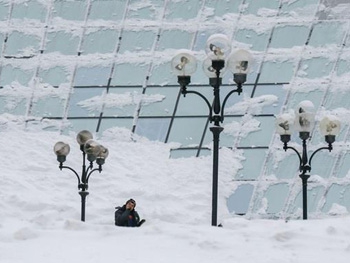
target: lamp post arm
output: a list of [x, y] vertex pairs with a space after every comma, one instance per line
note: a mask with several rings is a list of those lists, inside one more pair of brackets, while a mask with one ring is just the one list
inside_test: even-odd
[[80, 177], [79, 176], [77, 172], [72, 168], [68, 166], [65, 166], [61, 165], [58, 167], [62, 170], [63, 169], [67, 169], [72, 171], [76, 176], [78, 181], [78, 185], [82, 184], [81, 183]]
[[310, 167], [311, 167], [311, 163], [312, 159], [316, 153], [322, 150], [326, 150], [326, 149], [330, 151], [332, 150], [332, 146], [331, 145], [327, 147], [323, 147], [319, 148], [314, 152], [313, 153], [310, 157], [309, 162]]
[[224, 111], [226, 103], [228, 99], [233, 93], [237, 92], [239, 96], [242, 91], [242, 88], [241, 87], [237, 87], [239, 88], [230, 91], [226, 96], [223, 101], [221, 115], [221, 122], [223, 122], [224, 118]]
[[89, 181], [90, 176], [93, 172], [97, 171], [101, 172], [102, 171], [102, 167], [103, 166], [99, 165], [99, 168], [96, 168], [90, 171], [87, 176], [86, 180], [86, 184], [88, 184], [88, 179]]
[[208, 107], [209, 111], [209, 118], [211, 122], [212, 120], [212, 107], [210, 103], [206, 97], [200, 93], [196, 91], [194, 91], [182, 90], [182, 94], [184, 95], [189, 94], [195, 94], [202, 98], [206, 103]]
[[286, 152], [288, 148], [289, 149], [290, 149], [294, 151], [297, 155], [299, 159], [300, 165], [301, 167], [302, 163], [302, 158], [299, 152], [293, 147], [289, 146], [285, 146], [284, 149]]

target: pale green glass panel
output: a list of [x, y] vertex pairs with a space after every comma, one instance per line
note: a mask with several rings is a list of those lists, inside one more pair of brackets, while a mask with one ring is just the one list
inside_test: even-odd
[[349, 95], [348, 91], [343, 90], [338, 90], [335, 92], [332, 91], [332, 89], [335, 89], [337, 84], [332, 84], [335, 86], [330, 87], [330, 92], [327, 93], [327, 95], [326, 100], [324, 105], [325, 109], [330, 110], [338, 109], [339, 108], [344, 108], [349, 109], [350, 107], [350, 100], [348, 96]]
[[6, 92], [4, 95], [4, 89], [0, 88], [0, 114], [7, 113], [15, 115], [24, 115], [26, 114], [27, 104], [27, 99], [23, 97], [17, 96], [9, 96]]
[[172, 72], [171, 67], [171, 63], [170, 61], [165, 63], [153, 65], [152, 71], [150, 75], [149, 81], [149, 85], [164, 85], [177, 84], [177, 78]]
[[146, 80], [146, 79], [149, 69], [150, 66], [146, 64], [137, 64], [125, 63], [123, 64], [117, 64], [115, 67], [111, 82], [111, 85], [134, 85], [143, 86]]
[[76, 35], [71, 34], [63, 31], [57, 31], [53, 32], [49, 32], [47, 35], [46, 45], [45, 50], [46, 53], [55, 52], [60, 52], [61, 54], [68, 55], [73, 55], [77, 54], [77, 52], [79, 41], [79, 37]]
[[[136, 88], [110, 88], [108, 93], [106, 97], [106, 103], [104, 107], [104, 111], [103, 112], [104, 116], [127, 116], [131, 117], [134, 116], [137, 107], [140, 100], [142, 96], [142, 90], [141, 86]], [[108, 103], [112, 101], [112, 104]]]
[[194, 147], [194, 146], [198, 147], [206, 124], [207, 118], [175, 118], [171, 129], [169, 137], [168, 142], [178, 142], [182, 144], [182, 146], [190, 146]]
[[348, 212], [350, 211], [350, 186], [346, 185], [332, 184], [326, 196], [326, 201], [322, 209], [322, 212], [327, 213], [331, 210], [333, 205], [339, 205], [345, 207], [346, 207]]
[[308, 100], [312, 102], [316, 110], [320, 105], [322, 97], [323, 99], [324, 91], [322, 90], [311, 90], [313, 91], [305, 92], [299, 92], [293, 93], [288, 102], [288, 108], [291, 109], [295, 110], [300, 102], [305, 101], [303, 100]]
[[99, 132], [102, 133], [105, 131], [109, 129], [117, 128], [124, 128], [128, 130], [130, 130], [130, 137], [132, 136], [131, 129], [132, 131], [133, 123], [133, 118], [102, 118], [99, 129]]
[[350, 175], [349, 173], [350, 169], [350, 154], [349, 152], [345, 152], [341, 157], [341, 162], [339, 166], [339, 169], [336, 174], [337, 177], [342, 178], [349, 177]]
[[239, 8], [242, 3], [242, 0], [231, 1], [223, 0], [208, 0], [205, 2], [205, 6], [208, 8], [212, 8], [214, 12], [214, 16], [218, 16], [220, 17], [228, 13], [239, 13]]
[[235, 41], [242, 43], [248, 44], [250, 49], [252, 50], [259, 51], [264, 51], [266, 48], [268, 44], [270, 32], [267, 32], [259, 33], [254, 30], [250, 29], [238, 29], [234, 36]]
[[[102, 100], [102, 94], [105, 89], [101, 88], [74, 88], [74, 90], [70, 97], [69, 104], [68, 117], [85, 117], [98, 116], [100, 113], [101, 108], [98, 110], [95, 108], [90, 108], [86, 106], [81, 105], [82, 102], [87, 101], [95, 97], [99, 98]], [[101, 106], [102, 106], [102, 101], [101, 102]], [[86, 104], [89, 105], [89, 103]]]
[[[267, 150], [265, 149], [244, 149], [244, 156], [245, 160], [242, 161], [243, 169], [239, 170], [236, 176], [235, 180], [255, 180], [260, 176], [262, 168], [262, 166], [264, 162], [264, 158], [266, 155]], [[255, 165], [250, 165], [253, 164]]]
[[110, 29], [99, 29], [99, 30], [95, 32], [91, 32], [86, 34], [83, 39], [83, 43], [81, 49], [83, 53], [83, 54], [98, 53], [111, 53], [115, 50], [118, 36], [118, 32], [114, 30]]
[[[266, 176], [271, 176], [275, 177], [279, 179], [290, 179], [294, 178], [299, 175], [299, 169], [300, 163], [299, 159], [297, 155], [294, 151], [288, 149], [286, 153], [282, 152], [280, 154], [285, 155], [284, 158], [280, 161], [276, 163], [275, 157], [271, 156], [267, 160], [267, 172]], [[283, 147], [283, 143], [281, 142], [280, 141], [280, 145], [281, 149]]]
[[270, 48], [291, 48], [295, 46], [302, 46], [306, 43], [310, 29], [306, 26], [286, 25], [282, 26], [279, 26], [275, 27], [271, 41], [270, 46]]
[[[226, 101], [225, 108], [224, 107], [225, 116], [231, 114], [242, 114], [242, 112], [233, 112], [229, 110], [230, 108], [231, 107], [238, 103], [240, 103], [244, 101], [244, 99], [252, 97], [253, 85], [243, 85], [242, 90], [243, 90], [239, 95], [237, 92], [233, 92], [228, 98]], [[223, 100], [227, 97], [228, 93], [237, 88], [235, 84], [232, 84], [228, 86], [224, 86], [220, 87], [220, 95], [221, 105], [223, 105]]]
[[147, 87], [144, 97], [144, 102], [141, 108], [140, 116], [170, 116], [173, 114], [176, 101], [177, 97], [179, 93], [179, 88], [175, 87], [161, 87], [157, 88]]
[[319, 0], [299, 0], [297, 1], [286, 1], [282, 3], [282, 5], [280, 15], [283, 15], [295, 17], [296, 14], [301, 14], [304, 16], [309, 15], [307, 16], [313, 15], [315, 14], [311, 12], [316, 12], [317, 8], [319, 4]]
[[266, 9], [270, 9], [269, 12], [270, 14], [271, 10], [273, 10], [277, 13], [279, 6], [279, 0], [258, 1], [255, 0], [249, 0], [245, 1], [245, 3], [247, 6], [244, 13], [249, 14], [260, 15], [264, 15]]
[[[234, 137], [233, 135], [229, 133], [224, 133], [225, 129], [220, 133], [219, 140], [219, 147], [232, 147], [233, 145]], [[202, 147], [206, 147], [211, 148], [213, 143], [213, 134], [210, 128], [214, 126], [214, 124], [209, 122], [209, 119], [208, 121], [208, 127], [203, 131], [205, 132], [204, 137], [202, 144]]]
[[111, 72], [111, 68], [107, 67], [79, 67], [76, 71], [76, 73], [74, 81], [74, 86], [105, 86], [108, 84], [108, 80]]
[[[196, 94], [186, 94], [186, 96], [181, 95], [178, 106], [176, 114], [176, 116], [191, 116], [195, 115], [204, 116], [209, 116], [209, 109], [206, 103], [201, 97]], [[205, 97], [206, 97], [209, 103], [211, 104], [213, 100], [213, 92], [211, 87], [193, 87], [189, 86], [187, 90], [190, 91], [195, 91], [200, 93]]]
[[156, 38], [156, 32], [154, 31], [148, 31], [144, 30], [142, 31], [123, 31], [119, 52], [121, 53], [130, 52], [150, 52], [152, 48]]
[[33, 76], [34, 72], [32, 70], [28, 71], [15, 67], [12, 67], [11, 65], [7, 65], [2, 68], [0, 79], [0, 86], [9, 85], [13, 82], [17, 82], [21, 84], [21, 85], [28, 86], [29, 81], [33, 78]]
[[0, 48], [1, 46], [0, 52], [0, 56], [2, 56], [2, 48], [4, 41], [4, 36], [1, 32], [0, 34]]
[[311, 79], [318, 78], [326, 77], [326, 76], [330, 75], [331, 72], [333, 68], [334, 62], [329, 61], [329, 60], [330, 59], [326, 58], [316, 57], [318, 58], [307, 59], [309, 60], [303, 60], [300, 67], [301, 69], [301, 73], [299, 70], [298, 74], [299, 76]]
[[263, 64], [263, 65], [260, 76], [259, 82], [262, 83], [281, 83], [290, 82], [294, 72], [294, 63], [285, 61], [283, 63], [281, 62], [268, 61]]
[[[198, 150], [199, 149], [185, 148], [181, 148], [177, 149], [171, 149], [170, 154], [170, 158], [174, 159], [181, 158], [188, 158], [192, 157], [197, 156]], [[208, 150], [201, 149], [200, 154], [200, 156], [206, 156], [210, 155], [211, 152]]]
[[197, 15], [201, 5], [201, 1], [193, 0], [189, 0], [191, 1], [185, 1], [181, 2], [177, 1], [169, 1], [167, 5], [165, 18], [170, 20], [175, 19], [191, 19], [196, 18]]
[[[331, 173], [336, 160], [336, 156], [334, 154], [330, 154], [328, 150], [320, 150], [322, 151], [317, 152], [312, 159], [311, 168], [312, 169], [310, 173], [311, 175], [315, 175], [319, 176], [323, 178], [330, 178], [332, 174]], [[311, 151], [310, 149], [308, 154], [308, 155], [310, 159], [311, 155], [315, 150]], [[326, 147], [328, 146], [325, 142], [321, 147]], [[308, 149], [309, 149], [311, 148], [309, 146]]]
[[62, 117], [64, 112], [64, 103], [65, 101], [60, 98], [56, 97], [46, 97], [42, 98], [34, 98], [33, 103], [31, 115], [33, 116], [42, 117], [42, 116], [47, 117]]
[[251, 198], [253, 193], [254, 187], [252, 184], [242, 184], [237, 187], [237, 189], [228, 197], [227, 202], [227, 206], [230, 213], [236, 213], [234, 214], [245, 215], [248, 210]]
[[260, 123], [259, 126], [259, 130], [248, 133], [248, 135], [247, 136], [242, 138], [240, 142], [240, 147], [246, 147], [263, 146], [267, 146], [269, 145], [272, 138], [273, 132], [275, 128], [275, 118], [272, 116], [257, 116], [253, 118], [255, 119]]
[[191, 42], [194, 34], [183, 30], [166, 30], [161, 33], [161, 34], [159, 42], [158, 50], [163, 51], [161, 50], [170, 49], [189, 49], [191, 46]]
[[36, 19], [42, 21], [40, 22], [44, 22], [46, 18], [47, 14], [47, 7], [38, 1], [34, 0], [28, 0], [24, 2], [26, 3], [21, 2], [19, 3], [14, 3], [12, 12], [11, 17], [14, 19], [24, 19], [22, 18], [31, 19]]
[[350, 61], [348, 60], [340, 59], [337, 65], [336, 72], [338, 76], [342, 76], [343, 74], [347, 74], [349, 73]]
[[[72, 132], [78, 133], [83, 130], [88, 130], [92, 133], [95, 133], [97, 128], [98, 122], [98, 118], [85, 118], [83, 119], [68, 119], [69, 125], [63, 131], [64, 134], [68, 134]], [[78, 143], [76, 147], [79, 147]]]
[[10, 5], [8, 3], [4, 2], [0, 2], [0, 21], [2, 21], [7, 20], [9, 15], [9, 11]]
[[330, 44], [334, 44], [341, 45], [344, 37], [347, 26], [343, 23], [338, 21], [320, 21], [314, 26], [309, 43], [310, 46], [318, 47], [322, 47], [325, 45]]
[[[227, 117], [227, 115], [224, 119], [224, 123], [221, 125], [224, 129], [220, 134], [220, 146], [223, 147], [233, 147], [233, 144], [236, 139], [237, 134], [231, 131], [230, 126], [233, 125], [238, 124], [242, 121], [242, 117]], [[212, 142], [213, 140], [213, 136], [211, 132], [209, 130], [206, 134], [206, 138], [208, 142]], [[207, 138], [208, 136], [208, 140]]]
[[[319, 202], [322, 197], [324, 193], [324, 188], [323, 186], [319, 186], [312, 183], [308, 183], [307, 198], [307, 211], [311, 213], [314, 212], [318, 212], [317, 209]], [[300, 191], [294, 201], [294, 204], [292, 208], [291, 206], [291, 210], [292, 210], [294, 214], [297, 210], [302, 211], [303, 204], [302, 195], [302, 189], [301, 178], [300, 180], [300, 184], [297, 185], [297, 187], [300, 187]]]
[[127, 1], [120, 0], [114, 1], [116, 0], [93, 0], [92, 2], [91, 0], [91, 5], [88, 19], [93, 21], [94, 20], [100, 20], [98, 19], [107, 20], [121, 20], [123, 17], [125, 10]]
[[151, 0], [147, 1], [147, 3], [143, 5], [140, 5], [140, 1], [138, 0], [131, 0], [130, 3], [128, 11], [128, 16], [127, 18], [145, 19], [152, 20], [157, 19], [161, 19], [162, 15], [164, 11], [165, 2], [162, 0]]
[[59, 17], [66, 20], [79, 20], [81, 21], [85, 19], [87, 1], [80, 1], [60, 0], [55, 0], [54, 2], [52, 14], [53, 18], [58, 17]]
[[66, 69], [62, 67], [55, 67], [47, 70], [41, 70], [39, 73], [39, 77], [40, 77], [42, 82], [44, 83], [48, 83], [53, 86], [58, 86], [69, 81], [69, 77], [67, 69]]
[[38, 51], [40, 47], [40, 39], [38, 36], [30, 35], [15, 31], [13, 31], [9, 36], [5, 47], [4, 56], [14, 57], [19, 58], [29, 58], [35, 56]]
[[[262, 109], [261, 114], [279, 114], [287, 93], [285, 89], [284, 89], [282, 85], [257, 85], [254, 94], [254, 98], [266, 96], [273, 95], [277, 97], [277, 101], [270, 103], [266, 105], [261, 108]], [[269, 99], [265, 100], [269, 102]]]
[[260, 203], [263, 201], [267, 201], [267, 206], [266, 213], [269, 214], [276, 214], [281, 213], [284, 209], [285, 204], [289, 193], [289, 185], [285, 183], [279, 183], [271, 185], [270, 185], [264, 194], [263, 199], [259, 200], [260, 205], [256, 206], [256, 210], [260, 208], [264, 205]]
[[156, 141], [165, 142], [166, 135], [169, 127], [170, 122], [170, 118], [144, 118], [140, 117], [137, 121], [135, 133], [138, 135], [148, 138], [149, 140]]

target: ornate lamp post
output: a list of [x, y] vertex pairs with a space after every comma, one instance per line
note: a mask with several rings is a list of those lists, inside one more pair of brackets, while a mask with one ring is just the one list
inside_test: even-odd
[[[93, 172], [97, 171], [102, 172], [102, 165], [104, 164], [109, 152], [108, 153], [108, 149], [94, 141], [91, 133], [87, 130], [83, 130], [78, 134], [76, 139], [79, 144], [83, 159], [82, 170], [81, 176], [72, 168], [68, 166], [64, 166], [63, 164], [66, 160], [66, 156], [70, 153], [70, 146], [63, 142], [57, 142], [54, 147], [54, 151], [57, 156], [57, 160], [60, 164], [59, 165], [60, 170], [64, 169], [68, 169], [72, 171], [76, 176], [78, 181], [78, 189], [80, 189], [79, 193], [81, 197], [81, 221], [85, 221], [85, 210], [86, 196], [89, 194], [88, 189], [88, 182], [90, 177]], [[92, 168], [95, 160], [99, 168]], [[86, 158], [89, 162], [89, 166], [86, 166]]]
[[[213, 100], [212, 104], [204, 95], [196, 91], [186, 90], [191, 81], [191, 75], [196, 71], [197, 65], [195, 56], [189, 50], [180, 50], [177, 55], [173, 58], [171, 63], [173, 72], [178, 78], [178, 82], [181, 88], [181, 92], [185, 98], [186, 94], [196, 94], [203, 99], [207, 105], [209, 110], [209, 121], [215, 125], [209, 128], [213, 135], [213, 172], [212, 195], [212, 226], [217, 226], [217, 209], [218, 187], [219, 142], [220, 133], [224, 130], [220, 125], [224, 119], [224, 111], [225, 105], [229, 97], [236, 92], [239, 96], [242, 91], [242, 84], [245, 83], [247, 74], [251, 65], [252, 57], [249, 51], [241, 50], [231, 53], [231, 46], [230, 42], [226, 36], [221, 34], [214, 34], [207, 40], [206, 47], [207, 58], [203, 61], [203, 69], [205, 73], [209, 78], [209, 83], [213, 88]], [[233, 72], [233, 79], [236, 84], [237, 88], [232, 90], [226, 95], [221, 104], [220, 95], [220, 87], [222, 84], [222, 77], [227, 67]]]
[[[307, 183], [310, 176], [311, 164], [312, 159], [317, 152], [326, 149], [330, 152], [333, 148], [332, 145], [335, 141], [335, 136], [340, 132], [340, 122], [335, 116], [325, 116], [320, 122], [320, 127], [321, 133], [325, 136], [325, 140], [328, 144], [328, 146], [319, 148], [314, 151], [308, 159], [307, 140], [312, 137], [310, 135], [314, 125], [313, 103], [309, 101], [302, 101], [298, 106], [294, 116], [289, 114], [283, 114], [276, 118], [276, 129], [280, 136], [281, 140], [284, 144], [283, 148], [286, 152], [289, 148], [298, 155], [300, 163], [299, 165], [300, 177], [302, 181], [303, 219], [307, 220]], [[299, 133], [299, 137], [302, 141], [302, 153], [300, 154], [294, 147], [288, 146], [293, 129], [293, 125]]]

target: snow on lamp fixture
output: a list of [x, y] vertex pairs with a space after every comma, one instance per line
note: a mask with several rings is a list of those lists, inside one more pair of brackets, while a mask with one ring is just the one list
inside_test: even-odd
[[[68, 166], [63, 165], [70, 150], [69, 145], [61, 141], [56, 143], [54, 147], [54, 151], [57, 156], [57, 161], [59, 162], [59, 166], [60, 170], [64, 169], [68, 169], [74, 173], [78, 181], [78, 189], [80, 189], [79, 194], [81, 197], [81, 221], [85, 221], [85, 210], [86, 196], [90, 193], [87, 191], [88, 187], [88, 182], [90, 177], [93, 172], [98, 171], [101, 173], [102, 169], [102, 165], [104, 164], [109, 152], [108, 153], [108, 149], [93, 140], [93, 136], [89, 131], [85, 130], [79, 132], [76, 138], [81, 150], [83, 159], [82, 170], [81, 176], [72, 168]], [[98, 165], [98, 168], [93, 168], [93, 164], [95, 160]], [[86, 167], [86, 158], [90, 164]]]
[[245, 83], [247, 74], [251, 68], [251, 66], [253, 59], [251, 53], [246, 50], [240, 49], [236, 51], [232, 53], [231, 53], [228, 59], [228, 67], [229, 69], [233, 74], [234, 81], [237, 83]]
[[207, 58], [203, 62], [203, 70], [209, 79], [209, 83], [213, 88], [214, 99], [209, 101], [201, 92], [186, 89], [191, 80], [191, 75], [196, 69], [195, 57], [188, 51], [180, 50], [171, 61], [172, 71], [177, 76], [181, 91], [184, 97], [188, 94], [194, 94], [202, 98], [208, 107], [209, 112], [208, 116], [210, 123], [214, 123], [214, 126], [210, 127], [210, 130], [213, 134], [213, 180], [212, 203], [212, 225], [217, 226], [217, 211], [218, 179], [218, 170], [219, 136], [223, 129], [220, 125], [224, 119], [224, 110], [227, 99], [234, 93], [237, 92], [239, 96], [242, 91], [242, 85], [246, 80], [246, 75], [250, 65], [251, 57], [248, 56], [249, 52], [247, 51], [233, 54], [233, 59], [239, 60], [241, 58], [235, 58], [238, 56], [244, 57], [244, 59], [240, 61], [240, 73], [243, 77], [238, 78], [234, 77], [236, 88], [230, 91], [221, 102], [220, 97], [220, 87], [222, 84], [222, 77], [226, 69], [225, 65], [227, 64], [226, 60], [231, 51], [231, 44], [227, 36], [220, 34], [216, 34], [209, 37], [206, 43], [205, 50], [207, 54]]
[[[309, 101], [302, 101], [298, 106], [295, 112], [295, 118], [290, 117], [293, 115], [283, 114], [276, 118], [276, 132], [280, 134], [280, 138], [283, 143], [283, 148], [286, 152], [289, 149], [294, 151], [297, 155], [299, 159], [299, 169], [300, 173], [299, 176], [302, 180], [303, 218], [305, 221], [307, 218], [307, 182], [310, 175], [312, 159], [315, 155], [318, 152], [325, 149], [332, 152], [333, 147], [332, 145], [335, 141], [335, 136], [340, 132], [340, 121], [335, 117], [331, 116], [327, 116], [320, 121], [320, 128], [321, 132], [325, 137], [326, 142], [328, 143], [328, 147], [321, 147], [317, 149], [311, 154], [310, 158], [308, 158], [307, 140], [311, 137], [310, 134], [314, 126], [314, 122], [315, 116], [313, 112], [315, 106]], [[293, 125], [293, 121], [296, 128], [299, 132], [299, 136], [302, 141], [302, 154], [295, 148], [287, 144], [291, 138], [291, 128]]]
[[230, 41], [226, 35], [220, 34], [215, 34], [213, 35], [212, 35], [207, 39], [205, 51], [208, 56], [213, 56], [213, 59], [222, 60], [223, 60], [230, 54], [231, 50], [231, 45]]
[[330, 144], [332, 144], [335, 140], [335, 136], [339, 134], [341, 125], [340, 122], [340, 121], [336, 116], [328, 115], [321, 120], [319, 126], [320, 126], [320, 130], [323, 136], [325, 136], [325, 141]]

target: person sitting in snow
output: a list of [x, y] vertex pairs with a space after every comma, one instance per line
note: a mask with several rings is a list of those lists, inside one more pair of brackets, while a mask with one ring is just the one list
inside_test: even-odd
[[130, 199], [125, 202], [127, 203], [121, 207], [116, 207], [115, 216], [115, 225], [118, 226], [135, 227], [139, 226], [145, 221], [144, 219], [140, 221], [140, 219], [139, 215], [136, 210], [135, 212], [136, 203], [134, 199]]

